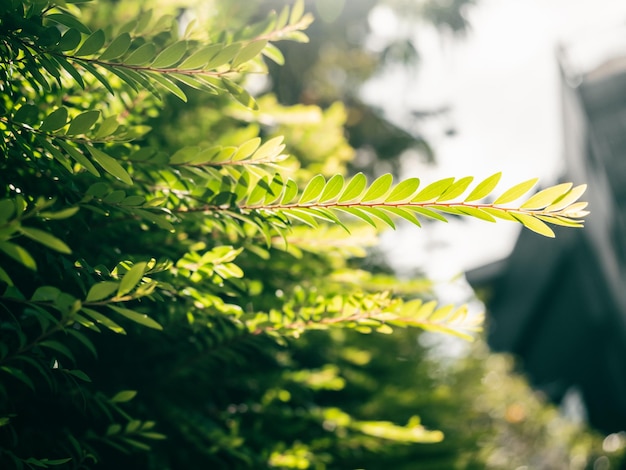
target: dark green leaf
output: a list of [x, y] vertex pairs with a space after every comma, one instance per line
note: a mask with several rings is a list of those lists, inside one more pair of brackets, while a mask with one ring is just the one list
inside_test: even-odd
[[4, 241], [0, 241], [0, 250], [10, 257], [22, 264], [29, 269], [36, 270], [37, 268], [35, 260], [32, 257], [25, 249], [18, 245], [10, 242]]
[[104, 31], [100, 29], [91, 34], [74, 54], [75, 56], [80, 57], [85, 56], [92, 55], [99, 51], [103, 46], [105, 42], [105, 35]]
[[146, 65], [154, 59], [157, 52], [156, 47], [153, 42], [146, 42], [141, 46], [130, 54], [124, 61], [125, 65], [139, 66]]
[[131, 44], [131, 37], [129, 33], [125, 32], [116, 37], [107, 47], [98, 59], [104, 61], [108, 61], [123, 56], [128, 50]]
[[68, 113], [66, 107], [60, 107], [47, 116], [44, 120], [39, 129], [47, 132], [56, 131], [63, 127], [67, 124]]
[[90, 152], [94, 160], [107, 172], [117, 178], [121, 181], [129, 185], [133, 184], [131, 177], [122, 166], [118, 163], [116, 159], [93, 147], [87, 146], [88, 151]]
[[90, 130], [96, 122], [100, 116], [100, 110], [91, 110], [82, 113], [75, 117], [71, 122], [69, 127], [67, 131], [67, 135], [74, 135], [83, 134]]
[[119, 307], [112, 305], [108, 305], [109, 308], [121, 315], [134, 322], [153, 329], [159, 330], [163, 330], [163, 327], [157, 322], [145, 314], [135, 312], [129, 309]]

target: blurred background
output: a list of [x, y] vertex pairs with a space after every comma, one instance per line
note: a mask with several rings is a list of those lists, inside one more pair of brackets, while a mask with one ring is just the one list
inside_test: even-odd
[[[584, 231], [558, 231], [556, 240], [545, 240], [512, 224], [489, 225], [481, 221], [451, 220], [449, 224], [431, 224], [418, 232], [408, 227], [384, 234], [382, 243], [369, 262], [383, 264], [403, 276], [425, 275], [432, 280], [435, 295], [444, 302], [470, 302], [476, 311], [486, 308], [488, 315], [487, 341], [492, 351], [511, 353], [515, 370], [524, 373], [538, 396], [559, 406], [559, 415], [571, 423], [588, 425], [603, 436], [603, 451], [618, 455], [626, 443], [626, 304], [624, 277], [624, 194], [626, 138], [626, 5], [623, 1], [559, 0], [311, 0], [306, 4], [316, 17], [309, 45], [285, 45], [286, 66], [272, 69], [271, 81], [257, 84], [260, 90], [272, 91], [283, 104], [307, 103], [327, 107], [338, 100], [346, 105], [346, 136], [356, 152], [349, 169], [375, 176], [390, 171], [400, 177], [416, 176], [428, 182], [444, 177], [472, 175], [480, 179], [502, 170], [502, 189], [536, 176], [544, 187], [562, 180], [589, 184], [586, 196], [592, 211]], [[580, 464], [572, 447], [565, 449], [567, 438], [555, 432], [552, 443], [525, 450], [534, 465], [504, 468], [617, 468], [606, 456]], [[477, 356], [476, 352], [447, 338], [432, 338], [426, 334], [420, 339], [437, 361], [458, 361]], [[513, 411], [526, 409], [518, 402], [503, 421], [517, 423]], [[481, 379], [491, 387], [506, 387], [505, 382], [489, 382], [488, 375]], [[570, 460], [564, 464], [553, 457], [567, 454]], [[516, 437], [504, 442], [515, 449]], [[269, 1], [268, 9], [282, 4]], [[493, 459], [503, 458], [495, 451]]]

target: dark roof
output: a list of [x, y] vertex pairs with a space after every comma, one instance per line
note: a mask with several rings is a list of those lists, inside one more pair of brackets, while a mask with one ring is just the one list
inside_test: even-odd
[[488, 285], [492, 294], [486, 302], [489, 314], [488, 341], [494, 350], [511, 352], [518, 356], [532, 383], [558, 403], [570, 388], [575, 387], [582, 393], [590, 423], [603, 431], [612, 432], [626, 429], [626, 241], [626, 68], [617, 66], [626, 62], [621, 59], [600, 67], [585, 75], [578, 86], [574, 86], [562, 62], [562, 87], [564, 155], [566, 163], [565, 180], [589, 184], [585, 198], [590, 204], [591, 213], [583, 230], [558, 229], [556, 240], [543, 238], [529, 231], [522, 231], [511, 256], [505, 262], [468, 273], [468, 281], [476, 287]]

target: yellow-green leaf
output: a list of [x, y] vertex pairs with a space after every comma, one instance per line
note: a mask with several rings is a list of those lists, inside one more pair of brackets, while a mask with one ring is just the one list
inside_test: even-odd
[[37, 242], [42, 244], [52, 249], [65, 254], [70, 254], [71, 250], [64, 242], [45, 231], [37, 229], [30, 227], [21, 226], [19, 230], [22, 234], [32, 239]]
[[547, 188], [535, 194], [520, 206], [521, 209], [525, 209], [532, 210], [541, 209], [555, 202], [559, 198], [566, 194], [572, 187], [572, 183], [563, 183], [558, 185]]
[[478, 184], [470, 194], [466, 197], [464, 201], [467, 202], [478, 200], [483, 198], [490, 194], [494, 190], [498, 183], [503, 173], [499, 172], [488, 177]]
[[365, 188], [367, 184], [367, 179], [363, 173], [359, 172], [352, 178], [339, 198], [337, 202], [346, 202], [351, 201], [359, 197]]
[[132, 291], [141, 280], [146, 270], [147, 264], [146, 262], [140, 262], [133, 265], [130, 270], [126, 272], [120, 282], [119, 287], [117, 292], [117, 296], [122, 296]]
[[516, 185], [507, 190], [494, 201], [493, 205], [505, 204], [516, 200], [525, 194], [538, 182], [538, 178], [533, 178]]
[[511, 214], [527, 228], [539, 234], [547, 237], [554, 238], [555, 234], [549, 226], [542, 221], [537, 218], [527, 214], [517, 212]]

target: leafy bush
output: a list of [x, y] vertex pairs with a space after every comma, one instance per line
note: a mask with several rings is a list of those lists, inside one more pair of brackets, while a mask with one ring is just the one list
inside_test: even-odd
[[[325, 111], [315, 107], [281, 108], [270, 95], [260, 99], [262, 110], [243, 85], [247, 76], [266, 71], [265, 60], [283, 62], [276, 40], [306, 41], [305, 29], [312, 19], [299, 2], [255, 24], [203, 34], [200, 27], [147, 11], [123, 24], [93, 29], [83, 19], [82, 0], [5, 0], [0, 6], [0, 129], [2, 133], [0, 170], [0, 463], [15, 468], [89, 468], [99, 464], [141, 468], [247, 467], [316, 468], [339, 465], [361, 465], [380, 453], [390, 456], [407, 443], [441, 442], [442, 432], [424, 429], [405, 394], [393, 409], [383, 410], [376, 400], [399, 400], [399, 394], [388, 390], [371, 399], [377, 388], [390, 386], [384, 376], [397, 370], [384, 360], [386, 350], [411, 358], [415, 327], [471, 339], [481, 322], [463, 306], [440, 306], [428, 299], [427, 284], [363, 271], [349, 261], [362, 255], [373, 235], [369, 227], [395, 226], [399, 219], [420, 226], [425, 218], [444, 222], [449, 215], [518, 222], [542, 235], [554, 236], [547, 223], [580, 228], [586, 203], [576, 202], [586, 187], [561, 184], [538, 192], [520, 204], [512, 204], [530, 191], [537, 180], [523, 182], [492, 198], [500, 176], [499, 172], [471, 187], [472, 177], [448, 178], [424, 185], [415, 177], [394, 184], [388, 173], [369, 183], [362, 173], [347, 179], [342, 173], [351, 151], [340, 130], [345, 117], [339, 104]], [[278, 129], [293, 140], [287, 145], [303, 154], [300, 161], [288, 155]], [[364, 341], [359, 334], [394, 334]]]

